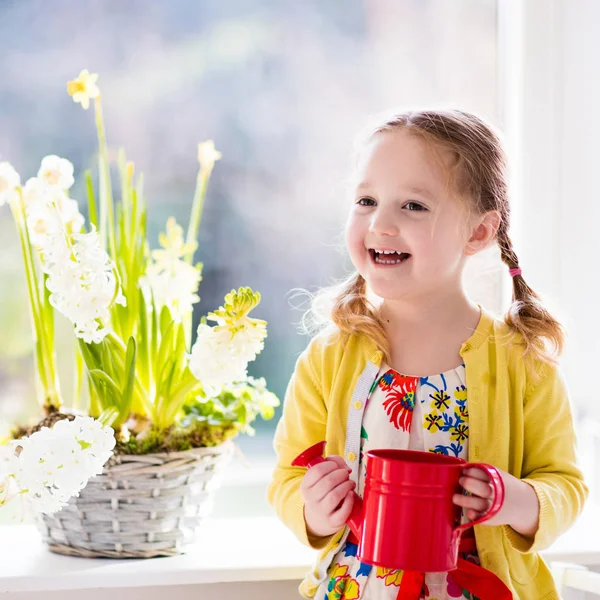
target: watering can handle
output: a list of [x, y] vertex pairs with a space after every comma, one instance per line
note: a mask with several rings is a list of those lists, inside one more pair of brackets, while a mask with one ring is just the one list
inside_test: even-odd
[[[326, 441], [322, 441], [310, 447], [295, 458], [292, 462], [292, 466], [297, 467], [303, 467], [310, 468], [326, 460], [323, 455], [326, 443]], [[362, 508], [362, 498], [353, 490], [354, 500], [352, 511], [347, 520], [347, 524], [355, 536], [360, 540], [363, 519]]]
[[480, 524], [490, 519], [498, 513], [504, 503], [505, 493], [504, 484], [501, 476], [498, 470], [494, 467], [485, 463], [467, 463], [463, 468], [478, 468], [484, 470], [490, 478], [490, 482], [492, 486], [494, 494], [492, 505], [489, 510], [477, 519], [460, 525], [454, 529], [456, 535], [460, 535], [467, 529], [475, 525]]

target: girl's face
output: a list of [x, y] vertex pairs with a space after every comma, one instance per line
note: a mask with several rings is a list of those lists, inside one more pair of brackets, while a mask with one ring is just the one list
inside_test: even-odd
[[459, 289], [462, 270], [467, 255], [471, 226], [465, 206], [451, 194], [447, 182], [447, 172], [442, 160], [450, 164], [451, 156], [449, 152], [433, 153], [422, 139], [403, 130], [376, 134], [361, 153], [358, 163], [357, 178], [352, 207], [346, 225], [345, 238], [352, 262], [374, 293], [381, 298], [392, 300], [429, 297], [433, 294]]

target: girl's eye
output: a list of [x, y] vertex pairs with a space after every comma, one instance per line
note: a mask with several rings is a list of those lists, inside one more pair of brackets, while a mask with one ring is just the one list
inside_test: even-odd
[[376, 202], [371, 198], [365, 197], [358, 199], [357, 204], [358, 204], [362, 206], [375, 206]]
[[409, 203], [405, 204], [404, 208], [410, 211], [424, 211], [428, 210], [425, 207], [418, 203], [414, 202], [407, 202]]

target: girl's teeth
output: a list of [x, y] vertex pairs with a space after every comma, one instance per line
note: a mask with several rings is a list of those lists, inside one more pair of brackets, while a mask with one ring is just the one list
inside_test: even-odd
[[375, 258], [375, 262], [376, 262], [380, 264], [398, 264], [404, 261], [402, 260], [404, 259], [390, 260], [384, 260], [377, 257]]
[[[400, 253], [393, 251], [374, 251], [374, 259], [377, 264], [385, 264], [389, 265], [398, 264], [403, 262], [410, 256], [405, 253]], [[399, 256], [399, 258], [392, 258], [392, 256]]]

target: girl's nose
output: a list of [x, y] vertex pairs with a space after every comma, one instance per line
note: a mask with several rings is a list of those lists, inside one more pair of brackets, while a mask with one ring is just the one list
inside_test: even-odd
[[388, 211], [377, 211], [373, 216], [370, 223], [370, 232], [376, 235], [387, 236], [397, 236], [399, 233], [399, 228], [397, 223], [392, 214]]

